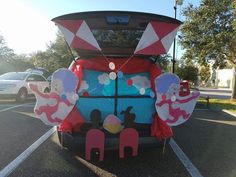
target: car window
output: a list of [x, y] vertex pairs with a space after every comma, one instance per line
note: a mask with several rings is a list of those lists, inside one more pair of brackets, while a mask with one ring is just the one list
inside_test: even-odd
[[27, 81], [45, 81], [45, 80], [42, 76], [38, 75], [33, 75], [35, 74], [31, 75], [27, 78]]
[[27, 74], [28, 73], [21, 73], [9, 72], [11, 73], [6, 73], [0, 76], [0, 80], [24, 80], [26, 78]]

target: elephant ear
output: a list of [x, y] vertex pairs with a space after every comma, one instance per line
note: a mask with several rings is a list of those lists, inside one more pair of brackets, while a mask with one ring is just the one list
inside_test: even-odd
[[36, 102], [34, 110], [38, 118], [42, 120], [45, 124], [53, 126], [58, 125], [63, 122], [63, 121], [69, 114], [72, 110], [78, 98], [78, 96], [76, 93], [76, 89], [78, 82], [78, 80], [74, 74], [74, 73], [67, 69], [59, 69], [53, 73], [52, 78], [51, 85], [51, 89], [50, 93], [45, 93], [41, 92], [38, 88], [38, 86], [31, 84], [29, 86], [34, 94], [36, 98]]
[[199, 92], [193, 92], [186, 96], [182, 97], [179, 95], [180, 85], [180, 79], [176, 75], [168, 73], [166, 73], [161, 75], [155, 79], [155, 84], [157, 99], [155, 104], [156, 110], [159, 116], [167, 125], [172, 126], [176, 126], [181, 124], [187, 121], [192, 113], [196, 104], [196, 102], [200, 94]]

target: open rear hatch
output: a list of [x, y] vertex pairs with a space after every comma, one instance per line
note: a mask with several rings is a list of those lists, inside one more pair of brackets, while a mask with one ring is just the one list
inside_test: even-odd
[[79, 56], [83, 57], [104, 55], [107, 56], [120, 56], [143, 55], [158, 55], [167, 53], [173, 41], [181, 22], [175, 19], [168, 17], [154, 14], [137, 12], [115, 11], [95, 11], [91, 12], [84, 12], [69, 14], [57, 17], [51, 20], [56, 23], [63, 34], [69, 46], [76, 50]]

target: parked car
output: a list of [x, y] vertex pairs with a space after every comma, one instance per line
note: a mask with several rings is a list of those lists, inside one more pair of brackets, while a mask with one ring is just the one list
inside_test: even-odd
[[39, 74], [27, 72], [9, 72], [0, 76], [0, 98], [13, 98], [17, 101], [18, 101], [22, 102], [26, 100], [28, 96], [33, 95], [31, 90], [29, 89], [28, 84], [31, 83], [36, 84], [41, 91], [45, 92], [49, 92], [49, 83], [45, 78], [45, 77]]
[[50, 75], [49, 71], [46, 70], [46, 69], [39, 67], [35, 67], [37, 68], [30, 68], [25, 71], [28, 72], [37, 74], [42, 75], [46, 78]]
[[[79, 98], [74, 109], [71, 113], [58, 128], [58, 133], [61, 144], [66, 147], [84, 146], [86, 140], [85, 135], [93, 126], [93, 120], [100, 121], [100, 128], [106, 135], [105, 148], [118, 148], [119, 144], [119, 131], [123, 126], [127, 127], [131, 126], [136, 129], [139, 135], [139, 143], [145, 145], [154, 144], [159, 145], [163, 143], [151, 134], [151, 127], [154, 119], [153, 115], [157, 115], [155, 107], [155, 95], [154, 78], [161, 74], [161, 68], [157, 66], [152, 57], [167, 53], [173, 41], [177, 30], [181, 22], [172, 18], [155, 14], [132, 12], [110, 11], [101, 11], [99, 12], [86, 12], [69, 14], [57, 17], [52, 20], [56, 23], [64, 35], [70, 47], [74, 48], [80, 57], [74, 60], [69, 68], [79, 79], [78, 91]], [[118, 124], [116, 125], [109, 125], [109, 119]], [[154, 125], [164, 130], [164, 124]], [[157, 133], [160, 139], [166, 138]]]

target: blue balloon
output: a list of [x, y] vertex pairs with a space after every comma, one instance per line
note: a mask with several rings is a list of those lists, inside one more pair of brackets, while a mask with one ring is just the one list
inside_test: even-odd
[[155, 97], [155, 95], [153, 91], [150, 91], [150, 97], [153, 98]]
[[117, 74], [118, 78], [122, 78], [123, 76], [123, 72], [122, 71], [118, 71]]
[[62, 100], [66, 100], [67, 98], [67, 96], [63, 94], [62, 96], [61, 94], [61, 98]]

